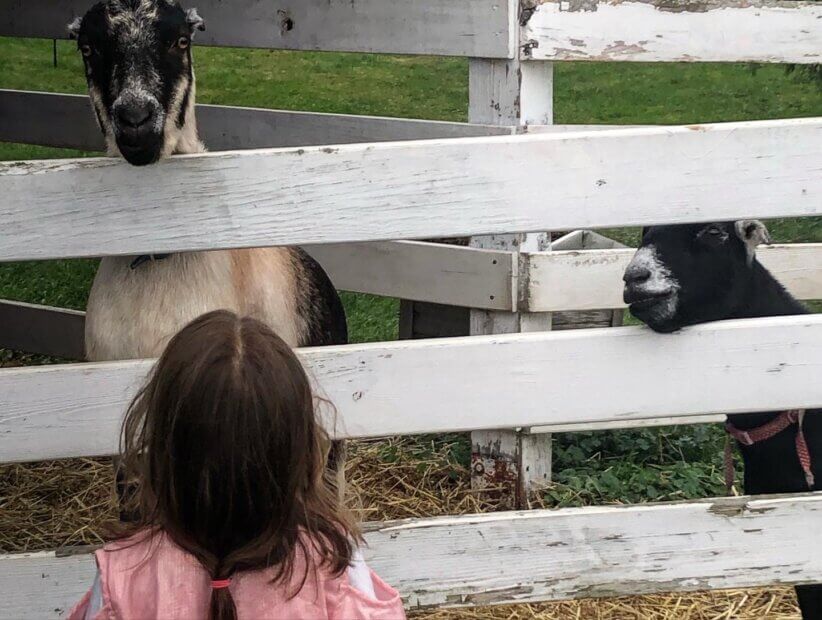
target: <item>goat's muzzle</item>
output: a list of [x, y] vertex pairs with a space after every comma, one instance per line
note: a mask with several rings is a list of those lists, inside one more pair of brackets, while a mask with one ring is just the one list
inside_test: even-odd
[[154, 163], [159, 159], [162, 151], [164, 116], [161, 106], [155, 99], [147, 97], [125, 95], [118, 98], [112, 109], [112, 116], [115, 132], [115, 137], [118, 148], [123, 156], [129, 163], [139, 166]]

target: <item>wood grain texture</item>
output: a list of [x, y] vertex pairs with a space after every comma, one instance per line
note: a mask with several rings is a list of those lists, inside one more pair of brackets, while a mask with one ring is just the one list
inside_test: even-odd
[[[0, 261], [297, 244], [447, 237], [512, 231], [572, 230], [577, 228], [822, 214], [822, 119], [793, 119], [713, 125], [350, 145], [179, 156], [148, 167], [136, 168], [110, 158], [0, 163], [0, 222]], [[637, 162], [643, 166], [643, 183], [637, 183]]]
[[715, 62], [799, 63], [819, 63], [822, 59], [822, 7], [816, 2], [805, 2], [758, 0], [751, 2], [705, 0], [696, 2], [647, 0], [612, 2], [593, 0], [561, 0], [540, 3], [524, 29], [523, 40], [531, 43], [523, 51], [525, 58], [556, 61]]
[[[407, 0], [397, 3], [380, 0], [232, 0], [198, 0], [197, 7], [208, 28], [196, 37], [197, 43], [208, 45], [286, 49], [494, 57], [512, 57], [514, 26], [517, 16], [516, 3], [512, 0]], [[90, 0], [5, 0], [0, 6], [0, 36], [67, 38], [66, 25], [76, 16], [84, 14], [91, 4]]]
[[[687, 503], [512, 512], [412, 520], [366, 525], [365, 560], [384, 580], [399, 589], [407, 608], [442, 606], [465, 606], [725, 588], [736, 588], [816, 582], [822, 579], [822, 544], [816, 527], [822, 515], [822, 497], [818, 494], [768, 498], [726, 498]], [[0, 556], [0, 585], [4, 593], [2, 608], [4, 617], [61, 618], [92, 584], [95, 567], [90, 553], [59, 556], [52, 552]]]
[[[528, 254], [529, 287], [522, 302], [525, 307], [535, 310], [549, 310], [625, 308], [622, 298], [623, 285], [622, 276], [635, 251], [634, 249], [613, 249], [615, 250], [571, 251]], [[757, 255], [762, 264], [796, 297], [803, 300], [822, 299], [822, 244], [776, 244], [758, 248]]]
[[[196, 106], [199, 134], [211, 151], [266, 148], [461, 137], [469, 137], [512, 134], [515, 128], [473, 124], [367, 116], [303, 112], [201, 104]], [[104, 151], [104, 145], [87, 96], [0, 89], [0, 141], [16, 142], [93, 151]]]
[[[524, 427], [552, 424], [623, 421], [628, 428], [635, 419], [822, 407], [822, 314], [713, 323], [690, 328], [673, 335], [658, 335], [645, 328], [633, 327], [422, 340], [302, 349], [299, 354], [321, 392], [337, 406], [338, 419], [325, 421], [331, 434], [339, 438], [366, 437]], [[0, 370], [0, 462], [110, 454], [115, 451], [120, 421], [130, 397], [151, 366], [150, 360]], [[683, 389], [682, 376], [688, 376], [687, 389]]]
[[[507, 60], [474, 58], [469, 61], [469, 121], [523, 127], [531, 123], [549, 126], [553, 121], [553, 69], [550, 63], [534, 63], [527, 71], [518, 58]], [[534, 479], [543, 480], [543, 473], [550, 477], [550, 437], [541, 437], [529, 442], [529, 448], [523, 449], [521, 436], [515, 431], [503, 428], [495, 431], [479, 430], [471, 433], [472, 458], [471, 467], [471, 483], [473, 491], [481, 491], [489, 487], [508, 487], [513, 493], [516, 505], [521, 507]], [[470, 334], [496, 334], [551, 329], [551, 316], [543, 314], [526, 316], [515, 312], [489, 311], [475, 308], [470, 311]], [[496, 235], [471, 237], [470, 243], [472, 247], [513, 251], [517, 277], [512, 283], [518, 288], [519, 254], [526, 246], [535, 251], [544, 237], [540, 231], [528, 235], [514, 225]], [[531, 460], [541, 447], [548, 456], [548, 463], [536, 463]], [[521, 44], [517, 31], [517, 48]]]
[[81, 360], [85, 358], [84, 347], [84, 328], [85, 316], [83, 312], [6, 300], [0, 300], [0, 348], [17, 350], [73, 360]]

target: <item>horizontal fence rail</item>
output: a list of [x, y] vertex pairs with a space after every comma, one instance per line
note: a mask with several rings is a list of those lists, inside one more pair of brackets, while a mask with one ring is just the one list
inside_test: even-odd
[[[198, 0], [196, 5], [206, 24], [206, 31], [198, 34], [195, 41], [207, 45], [287, 49], [467, 56], [473, 57], [510, 58], [514, 56], [514, 40], [517, 6], [514, 0], [405, 0], [401, 2], [386, 2], [382, 0], [247, 0]], [[66, 26], [75, 16], [83, 15], [94, 0], [5, 0], [0, 6], [0, 36], [67, 38]]]
[[[523, 15], [523, 57], [542, 60], [631, 61], [691, 61], [820, 63], [820, 7], [816, 3], [778, 0], [687, 2], [632, 1], [616, 3], [594, 0], [562, 0], [540, 3]], [[443, 55], [511, 59], [515, 54], [518, 8], [515, 0], [413, 0], [391, 4], [378, 0], [276, 0], [237, 0], [229, 4], [218, 0], [201, 0], [197, 6], [209, 27], [196, 38], [199, 44], [263, 48]], [[89, 8], [90, 0], [8, 0], [0, 6], [0, 36], [66, 38], [66, 23]]]
[[[400, 591], [407, 608], [515, 603], [560, 599], [632, 595], [704, 589], [753, 587], [777, 584], [813, 583], [822, 580], [822, 545], [817, 526], [822, 514], [822, 496], [817, 494], [769, 498], [726, 498], [686, 503], [513, 512], [413, 520], [366, 525], [365, 559], [372, 568]], [[4, 594], [4, 614], [9, 617], [60, 618], [90, 588], [96, 569], [90, 553], [39, 553], [0, 556], [0, 585]]]
[[675, 1], [645, 0], [614, 2], [603, 0], [560, 0], [539, 3], [524, 29], [522, 37], [526, 43], [522, 56], [530, 59], [560, 61], [623, 61], [805, 63], [822, 63], [822, 4], [811, 1], [759, 0], [740, 2], [736, 0]]
[[375, 243], [333, 244], [304, 246], [305, 250], [322, 265], [338, 289], [446, 304], [488, 309], [513, 311], [516, 307], [517, 271], [518, 265], [513, 253], [422, 242], [373, 242]]
[[[302, 349], [299, 354], [319, 389], [337, 407], [337, 420], [325, 420], [331, 434], [340, 437], [368, 437], [576, 423], [620, 421], [629, 428], [634, 420], [822, 406], [822, 315], [797, 316], [722, 322], [690, 328], [674, 335], [661, 335], [636, 327], [426, 340]], [[151, 361], [129, 361], [0, 370], [0, 462], [112, 454], [116, 449], [120, 421], [129, 400], [151, 366]]]
[[[592, 311], [624, 307], [622, 300], [622, 275], [635, 249], [618, 249], [521, 253], [524, 272], [511, 253], [424, 242], [374, 242], [366, 243], [313, 245], [304, 247], [324, 268], [338, 289], [464, 307], [497, 310], [544, 312]], [[0, 347], [72, 359], [83, 359], [84, 314], [78, 311], [0, 300]], [[803, 300], [822, 299], [822, 244], [785, 244], [760, 247], [757, 257], [796, 298]], [[573, 239], [592, 238], [597, 246], [613, 246], [617, 243], [590, 231], [576, 231], [551, 245], [563, 248]]]
[[[479, 124], [340, 114], [321, 113], [198, 104], [196, 108], [199, 136], [211, 151], [307, 146], [408, 140], [509, 135], [520, 131], [530, 133], [553, 133], [634, 127], [610, 125], [530, 125], [525, 128]], [[88, 96], [82, 95], [0, 89], [0, 141], [93, 151], [105, 150], [101, 133], [94, 120]], [[62, 121], [55, 125], [54, 118]]]
[[[373, 242], [375, 243], [305, 246], [305, 250], [321, 264], [337, 289], [446, 304], [500, 310], [515, 310], [518, 264], [511, 252], [482, 250], [433, 243], [411, 242]], [[0, 347], [75, 360], [84, 359], [84, 312], [0, 299]]]
[[[524, 288], [520, 307], [532, 312], [559, 311], [571, 309], [582, 310], [625, 307], [622, 297], [623, 285], [622, 276], [636, 249], [615, 249], [611, 250], [597, 250], [533, 253], [525, 255], [528, 266], [528, 286]], [[822, 244], [787, 244], [760, 247], [757, 251], [758, 259], [796, 298], [806, 300], [822, 299]]]
[[[352, 143], [502, 135], [515, 133], [515, 128], [464, 123], [353, 115], [317, 113], [201, 104], [196, 106], [198, 130], [207, 147], [213, 151], [244, 149], [306, 146]], [[0, 141], [15, 142], [94, 151], [104, 151], [103, 139], [94, 119], [88, 96], [0, 89]]]
[[84, 359], [84, 333], [85, 313], [78, 311], [4, 300], [0, 300], [0, 348], [14, 349], [67, 359]]
[[[688, 222], [749, 217], [805, 216], [822, 213], [822, 119], [795, 119], [710, 125], [350, 145], [179, 156], [149, 167], [135, 168], [111, 158], [0, 163], [0, 221], [0, 261], [281, 245], [424, 238], [496, 233]], [[643, 168], [643, 183], [637, 183], [638, 166]]]

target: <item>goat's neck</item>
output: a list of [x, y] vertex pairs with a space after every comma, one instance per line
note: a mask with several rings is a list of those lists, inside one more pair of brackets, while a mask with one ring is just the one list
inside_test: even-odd
[[[754, 259], [752, 278], [746, 294], [736, 313], [729, 318], [750, 318], [804, 314], [808, 313], [807, 309], [788, 292], [759, 262]], [[738, 429], [749, 430], [770, 422], [780, 412], [760, 412], [731, 415], [727, 417]]]
[[[179, 131], [175, 131], [176, 139], [170, 149], [169, 153], [163, 155], [201, 153], [206, 151], [205, 147], [199, 138], [196, 117], [195, 105], [196, 95], [196, 83], [192, 77], [192, 82], [187, 102], [187, 106], [185, 112], [185, 121], [183, 126]], [[167, 121], [172, 123], [172, 118]]]
[[808, 313], [807, 309], [786, 290], [761, 263], [755, 259], [752, 268], [752, 276], [742, 301], [733, 315], [727, 318], [750, 318], [804, 314]]

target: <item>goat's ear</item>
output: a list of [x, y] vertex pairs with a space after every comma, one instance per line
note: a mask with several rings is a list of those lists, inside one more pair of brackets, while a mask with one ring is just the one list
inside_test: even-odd
[[71, 39], [76, 39], [79, 35], [82, 23], [82, 18], [77, 16], [74, 20], [67, 25], [67, 31]]
[[196, 30], [203, 31], [205, 30], [205, 22], [203, 18], [199, 15], [196, 8], [191, 8], [186, 11], [186, 21], [191, 30], [192, 36]]
[[739, 237], [745, 244], [748, 249], [749, 256], [752, 256], [757, 246], [761, 244], [771, 244], [772, 240], [769, 232], [764, 224], [758, 220], [740, 220], [735, 223], [736, 232]]

